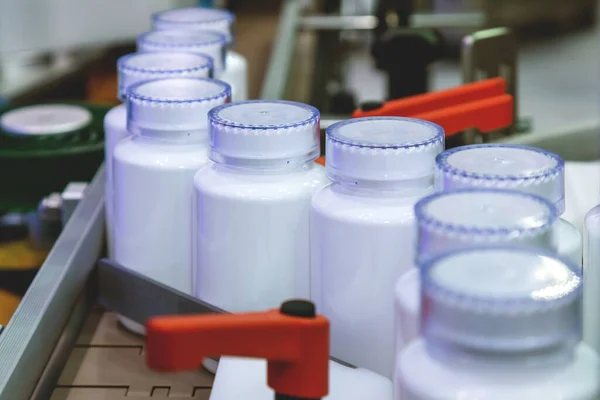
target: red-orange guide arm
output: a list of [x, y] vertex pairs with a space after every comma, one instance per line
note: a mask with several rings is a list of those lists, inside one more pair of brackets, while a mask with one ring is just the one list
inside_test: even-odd
[[[146, 360], [149, 367], [161, 371], [193, 370], [198, 368], [205, 357], [215, 357], [223, 355], [263, 358], [268, 361], [268, 384], [276, 393], [294, 397], [320, 399], [328, 394], [329, 344], [329, 321], [323, 316], [314, 314], [314, 306], [310, 303], [298, 300], [284, 303], [281, 308], [263, 312], [236, 314], [219, 314], [184, 316], [167, 316], [150, 319], [147, 324]], [[305, 310], [307, 304], [312, 307], [312, 315], [297, 316], [297, 309]]]

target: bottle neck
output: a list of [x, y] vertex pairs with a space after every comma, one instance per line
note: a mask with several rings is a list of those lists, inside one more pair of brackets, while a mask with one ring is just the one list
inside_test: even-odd
[[439, 341], [425, 340], [427, 352], [431, 357], [444, 364], [472, 366], [477, 368], [496, 369], [535, 368], [542, 368], [562, 366], [568, 364], [574, 357], [575, 348], [578, 343], [572, 342], [564, 342], [554, 346], [532, 350], [511, 352], [501, 351], [489, 351], [457, 346]]
[[433, 180], [429, 176], [417, 179], [401, 181], [387, 182], [382, 182], [359, 180], [339, 179], [339, 177], [328, 173], [327, 177], [335, 183], [334, 187], [338, 192], [350, 195], [365, 197], [390, 198], [399, 197], [408, 197], [421, 196], [428, 193], [433, 192]]
[[208, 130], [178, 131], [155, 130], [143, 129], [139, 129], [135, 132], [133, 132], [134, 135], [149, 141], [164, 143], [171, 143], [175, 144], [179, 143], [183, 144], [192, 143], [198, 143], [207, 142], [208, 138]]
[[220, 163], [211, 158], [209, 153], [209, 158], [214, 162], [216, 167], [218, 170], [230, 173], [250, 175], [278, 175], [299, 173], [307, 171], [314, 167], [314, 161], [308, 161], [300, 163], [288, 164], [277, 164], [264, 166], [237, 164]]

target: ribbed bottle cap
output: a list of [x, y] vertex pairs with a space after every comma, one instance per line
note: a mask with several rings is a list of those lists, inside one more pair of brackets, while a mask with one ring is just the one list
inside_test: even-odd
[[560, 216], [564, 211], [564, 161], [557, 155], [548, 151], [533, 147], [517, 145], [499, 144], [484, 144], [459, 147], [445, 151], [436, 158], [436, 189], [441, 190], [450, 190], [458, 188], [479, 187], [488, 187], [503, 188], [522, 191], [539, 195], [551, 201], [556, 207]]
[[198, 78], [209, 77], [212, 75], [213, 61], [209, 56], [199, 54], [185, 53], [135, 53], [126, 55], [119, 58], [117, 63], [118, 75], [118, 94], [120, 99], [124, 101], [126, 97], [126, 92], [129, 87], [134, 84], [143, 81], [178, 77], [187, 78]]
[[148, 134], [153, 135], [168, 134], [177, 132], [189, 134], [207, 132], [208, 126], [207, 114], [212, 108], [230, 101], [231, 89], [227, 83], [217, 80], [206, 78], [172, 78], [138, 83], [130, 87], [127, 100], [128, 108], [128, 130], [134, 134]]
[[427, 186], [433, 182], [433, 177], [435, 158], [444, 149], [444, 132], [442, 127], [433, 123], [417, 119], [394, 117], [373, 117], [352, 119], [333, 124], [326, 130], [326, 161], [327, 175], [332, 181], [343, 182], [361, 187], [378, 186], [410, 185]]
[[480, 244], [509, 244], [529, 246], [546, 249], [555, 249], [555, 243], [553, 226], [558, 217], [555, 207], [542, 197], [516, 191], [497, 189], [462, 189], [454, 191], [437, 193], [421, 199], [415, 206], [418, 230], [418, 243], [417, 260], [419, 264], [427, 259], [448, 251]]
[[137, 38], [137, 50], [140, 52], [178, 52], [202, 54], [212, 58], [215, 72], [219, 72], [224, 69], [225, 61], [227, 39], [224, 34], [214, 31], [193, 31], [171, 30], [145, 32]]
[[282, 164], [294, 164], [306, 162], [317, 158], [320, 152], [319, 134], [320, 130], [320, 115], [318, 109], [305, 104], [288, 101], [275, 101], [266, 100], [258, 101], [237, 102], [221, 106], [211, 110], [209, 114], [210, 132], [210, 158], [217, 163], [236, 164], [257, 167], [270, 167]]
[[485, 247], [459, 250], [436, 257], [422, 265], [422, 298], [421, 333], [431, 348], [455, 349], [476, 354], [491, 352], [507, 354], [542, 352], [550, 349], [571, 348], [581, 340], [581, 300], [582, 284], [581, 269], [569, 261], [544, 250], [515, 247]]
[[186, 8], [180, 8], [163, 11], [153, 14], [152, 18], [153, 28], [156, 30], [214, 30], [226, 34], [229, 40], [232, 34], [231, 27], [235, 19], [235, 15], [229, 11], [224, 9], [207, 8], [199, 7], [190, 7]]

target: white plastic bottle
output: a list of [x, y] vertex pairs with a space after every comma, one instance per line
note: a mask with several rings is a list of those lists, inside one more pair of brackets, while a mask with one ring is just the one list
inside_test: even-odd
[[220, 32], [227, 35], [229, 44], [225, 60], [225, 68], [216, 77], [229, 83], [232, 87], [232, 101], [244, 101], [248, 99], [247, 68], [247, 62], [244, 56], [232, 50], [234, 38], [233, 25], [235, 21], [235, 15], [228, 10], [220, 9], [196, 7], [191, 7], [187, 8], [180, 8], [168, 10], [156, 13], [152, 16], [153, 28], [156, 30], [212, 30]]
[[[563, 215], [565, 208], [564, 160], [556, 154], [539, 148], [518, 145], [498, 144], [481, 144], [454, 148], [446, 151], [439, 156], [436, 161], [436, 189], [445, 191], [460, 188], [490, 187], [511, 189], [540, 195], [555, 204], [559, 215]], [[582, 266], [582, 235], [573, 224], [561, 218], [556, 224], [558, 253], [571, 259], [578, 265]]]
[[405, 272], [412, 268], [415, 248], [414, 205], [419, 199], [433, 191], [434, 160], [444, 147], [444, 133], [442, 127], [429, 122], [409, 118], [381, 117], [352, 119], [331, 125], [326, 131], [326, 172], [333, 183], [315, 194], [312, 203], [311, 230], [311, 296], [319, 311], [331, 321], [331, 354], [337, 358], [388, 377], [393, 376], [394, 354], [394, 282]]
[[209, 113], [210, 133], [210, 147], [209, 156], [213, 163], [199, 171], [194, 178], [195, 193], [194, 240], [194, 295], [200, 299], [230, 312], [256, 311], [275, 307], [287, 298], [309, 298], [309, 220], [310, 200], [314, 192], [327, 184], [323, 166], [313, 162], [319, 155], [319, 110], [305, 104], [283, 101], [249, 101], [230, 104], [215, 108]]
[[397, 358], [398, 365], [395, 380], [395, 395], [397, 400], [446, 400], [467, 399], [490, 400], [597, 400], [600, 396], [600, 359], [597, 353], [581, 340], [581, 301], [582, 287], [581, 268], [570, 260], [539, 249], [513, 248], [508, 247], [488, 248], [482, 247], [452, 252], [426, 262], [422, 270], [422, 299], [427, 308], [421, 315], [422, 336], [408, 345]]
[[[114, 259], [120, 264], [185, 293], [192, 294], [192, 211], [193, 177], [197, 170], [208, 162], [207, 153], [207, 112], [214, 107], [229, 101], [231, 88], [225, 82], [204, 78], [172, 78], [139, 83], [130, 87], [127, 100], [128, 112], [128, 130], [132, 135], [118, 143], [114, 152]], [[124, 325], [135, 332], [144, 333], [143, 327], [125, 318], [120, 318]]]
[[[238, 399], [251, 400], [272, 400], [274, 395], [273, 390], [267, 386], [267, 362], [262, 359], [255, 359], [235, 357], [221, 357], [216, 376], [211, 391], [210, 400], [234, 400]], [[348, 367], [330, 360], [329, 367], [329, 394], [322, 400], [363, 400], [367, 399], [380, 400], [393, 400], [393, 386], [391, 380], [366, 369]]]
[[[503, 189], [459, 189], [454, 191], [437, 193], [424, 198], [416, 204], [415, 211], [417, 222], [417, 245], [416, 264], [421, 265], [424, 261], [448, 251], [483, 244], [507, 244], [555, 250], [555, 234], [554, 225], [558, 218], [555, 206], [540, 196]], [[396, 333], [397, 337], [396, 348], [399, 352], [407, 343], [418, 337], [421, 307], [420, 288], [420, 278], [418, 266], [403, 274], [396, 284]]]
[[[212, 72], [212, 61], [210, 57], [198, 54], [180, 53], [134, 53], [120, 57], [117, 63], [118, 77], [118, 96], [121, 101], [125, 101], [127, 90], [131, 85], [143, 81], [176, 77], [195, 78], [209, 77]], [[106, 115], [104, 120], [105, 140], [105, 166], [106, 170], [105, 195], [106, 226], [108, 251], [109, 257], [112, 258], [113, 252], [113, 189], [112, 185], [113, 163], [113, 153], [118, 142], [128, 136], [126, 104], [121, 104], [111, 109]]]
[[584, 341], [598, 352], [600, 352], [600, 314], [599, 310], [600, 300], [600, 205], [591, 210], [585, 217], [584, 228], [584, 262], [583, 266], [584, 270], [584, 302], [583, 311], [584, 319], [583, 323], [584, 331]]

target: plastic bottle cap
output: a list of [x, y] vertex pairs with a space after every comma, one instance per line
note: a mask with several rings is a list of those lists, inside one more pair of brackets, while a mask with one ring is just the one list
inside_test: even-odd
[[320, 113], [316, 108], [300, 103], [288, 101], [266, 101], [257, 101], [238, 102], [225, 105], [216, 108], [209, 113], [210, 129], [210, 158], [217, 163], [236, 164], [242, 163], [248, 166], [268, 167], [281, 164], [293, 164], [305, 162], [316, 159], [320, 153], [319, 130]]
[[231, 88], [227, 83], [217, 80], [206, 78], [172, 78], [138, 83], [130, 87], [127, 101], [128, 107], [128, 130], [135, 134], [153, 134], [181, 132], [194, 133], [207, 131], [207, 114], [212, 108], [230, 101]]
[[419, 249], [417, 257], [420, 263], [429, 258], [450, 250], [480, 243], [494, 244], [503, 243], [519, 244], [550, 249], [554, 248], [553, 227], [558, 217], [555, 207], [542, 197], [516, 191], [497, 189], [461, 189], [454, 191], [437, 193], [424, 198], [415, 205], [415, 212], [418, 224]]
[[5, 113], [0, 117], [0, 126], [5, 132], [16, 135], [28, 135], [35, 136], [63, 134], [79, 130], [89, 125], [92, 120], [92, 116], [91, 112], [84, 108], [79, 106], [62, 104], [49, 104], [47, 105], [38, 105], [22, 107]]
[[476, 353], [487, 352], [514, 353], [533, 352], [573, 346], [581, 340], [581, 299], [582, 285], [581, 270], [569, 261], [544, 250], [514, 247], [480, 247], [451, 252], [434, 258], [424, 264], [422, 270], [422, 286], [423, 310], [421, 318], [421, 331], [428, 344], [434, 348], [459, 349]]
[[235, 15], [228, 10], [211, 8], [193, 7], [187, 8], [180, 8], [163, 11], [153, 14], [152, 18], [153, 28], [156, 30], [168, 30], [172, 29], [191, 30], [214, 30], [226, 34], [230, 39], [231, 35], [231, 26], [235, 19]]
[[145, 32], [137, 38], [137, 50], [140, 52], [178, 52], [202, 54], [213, 58], [213, 67], [215, 71], [219, 72], [223, 70], [225, 61], [227, 38], [224, 34], [214, 31], [193, 31], [171, 30]]
[[487, 187], [504, 188], [522, 191], [539, 195], [551, 201], [557, 208], [559, 215], [563, 213], [565, 208], [564, 199], [564, 161], [557, 155], [548, 151], [533, 147], [517, 145], [499, 144], [484, 144], [459, 147], [442, 152], [436, 160], [436, 189], [441, 190], [448, 190], [471, 187]]
[[119, 97], [123, 102], [126, 97], [126, 92], [129, 87], [134, 84], [143, 81], [178, 77], [187, 78], [200, 78], [212, 76], [213, 62], [211, 57], [205, 55], [186, 53], [134, 53], [123, 56], [119, 58], [117, 64], [119, 84], [118, 85]]
[[406, 185], [410, 182], [428, 186], [432, 183], [435, 158], [444, 148], [444, 129], [436, 124], [416, 119], [395, 117], [374, 117], [352, 119], [333, 124], [326, 130], [326, 161], [327, 175], [331, 180], [358, 186], [398, 185]]

